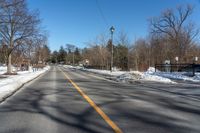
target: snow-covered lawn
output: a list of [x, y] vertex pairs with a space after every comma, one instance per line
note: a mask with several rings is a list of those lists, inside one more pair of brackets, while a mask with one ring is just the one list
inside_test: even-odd
[[[19, 71], [17, 75], [7, 76], [5, 77], [7, 78], [0, 78], [0, 101], [1, 101], [6, 97], [10, 95], [14, 92], [21, 86], [31, 80], [35, 78], [41, 74], [45, 72], [51, 68], [48, 66], [43, 69], [33, 72], [34, 71], [25, 71], [21, 72]], [[0, 69], [2, 73], [6, 73], [5, 72], [6, 69], [2, 69], [2, 68]]]
[[[5, 66], [0, 66], [0, 75], [6, 73], [7, 69], [7, 67]], [[12, 66], [12, 71], [16, 71], [17, 69], [16, 68]]]

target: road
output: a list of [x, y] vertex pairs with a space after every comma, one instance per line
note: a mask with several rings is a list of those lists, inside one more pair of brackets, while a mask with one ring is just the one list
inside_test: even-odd
[[53, 66], [49, 71], [37, 79], [27, 84], [12, 96], [2, 103], [0, 105], [0, 133], [111, 133], [115, 132], [134, 133], [200, 133], [200, 88], [199, 84], [190, 85], [182, 84], [168, 84], [148, 82], [128, 84], [113, 82], [83, 71]]

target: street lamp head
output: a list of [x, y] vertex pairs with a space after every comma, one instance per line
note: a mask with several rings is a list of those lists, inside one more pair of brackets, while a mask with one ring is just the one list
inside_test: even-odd
[[113, 34], [115, 30], [116, 29], [112, 26], [110, 29], [111, 34]]

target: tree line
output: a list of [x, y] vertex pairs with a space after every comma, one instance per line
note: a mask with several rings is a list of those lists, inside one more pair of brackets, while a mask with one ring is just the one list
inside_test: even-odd
[[[113, 45], [114, 53], [114, 66], [122, 70], [139, 70], [143, 71], [154, 65], [157, 63], [163, 64], [165, 60], [170, 60], [171, 63], [194, 63], [194, 57], [200, 57], [199, 31], [199, 29], [192, 20], [191, 17], [194, 10], [193, 6], [189, 5], [182, 5], [177, 7], [174, 9], [168, 9], [164, 11], [158, 16], [152, 18], [148, 20], [149, 26], [149, 35], [145, 38], [138, 38], [131, 42], [126, 33], [122, 32], [114, 36], [114, 47]], [[99, 35], [93, 42], [89, 42], [87, 47], [83, 49], [76, 49], [75, 57], [76, 61], [73, 63], [77, 64], [84, 59], [88, 59], [90, 67], [94, 68], [103, 69], [110, 69], [111, 47], [111, 41], [109, 36], [103, 35]], [[58, 55], [57, 61], [65, 61], [65, 63], [72, 63], [73, 57], [73, 50], [68, 47], [64, 48], [61, 48], [59, 52], [53, 53], [53, 56]], [[174, 58], [178, 57], [177, 62]], [[68, 52], [64, 51], [68, 49]], [[196, 63], [200, 63], [198, 60]]]
[[79, 65], [80, 63], [83, 59], [81, 53], [81, 49], [80, 49], [74, 45], [72, 44], [66, 44], [65, 46], [61, 46], [59, 50], [60, 51], [56, 51], [56, 50], [52, 52], [50, 59], [51, 62], [53, 63], [66, 64], [75, 65]]
[[20, 65], [19, 61], [21, 63], [25, 60], [29, 60], [28, 62], [33, 64], [37, 64], [39, 62], [44, 62], [49, 59], [50, 54], [50, 50], [48, 47], [47, 34], [41, 27], [41, 21], [39, 17], [39, 12], [34, 10], [30, 10], [27, 8], [27, 4], [25, 0], [0, 0], [0, 54], [0, 63], [4, 63], [7, 64], [7, 73], [12, 73], [12, 68], [11, 70], [12, 65]]

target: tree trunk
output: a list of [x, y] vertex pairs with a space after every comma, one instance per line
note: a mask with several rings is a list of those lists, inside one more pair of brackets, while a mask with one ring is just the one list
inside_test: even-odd
[[8, 59], [7, 74], [8, 73], [12, 73], [11, 58], [11, 54], [9, 54]]

